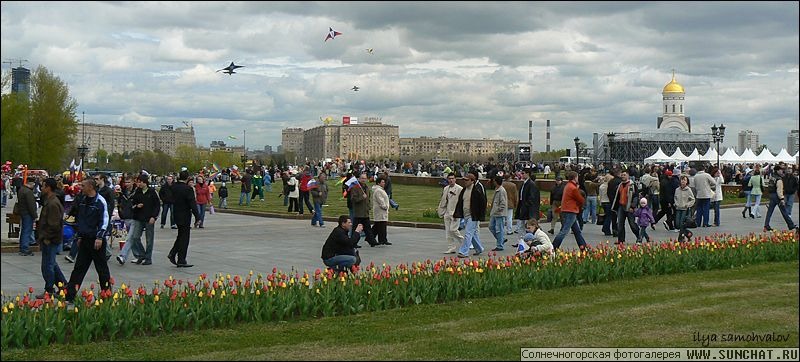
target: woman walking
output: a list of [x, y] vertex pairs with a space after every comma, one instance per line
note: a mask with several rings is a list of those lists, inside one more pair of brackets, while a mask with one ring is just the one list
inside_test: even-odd
[[760, 202], [762, 197], [762, 193], [763, 179], [760, 171], [757, 167], [753, 172], [753, 174], [750, 178], [748, 185], [751, 189], [751, 195], [755, 198], [755, 202], [751, 204], [752, 208], [750, 211], [750, 218], [761, 218], [760, 206]]

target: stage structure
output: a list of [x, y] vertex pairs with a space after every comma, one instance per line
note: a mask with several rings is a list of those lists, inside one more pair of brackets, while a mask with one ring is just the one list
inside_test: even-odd
[[633, 132], [623, 133], [619, 132], [599, 133], [594, 133], [596, 163], [612, 162], [630, 162], [641, 163], [646, 158], [654, 154], [660, 146], [665, 154], [672, 155], [679, 146], [683, 152], [689, 152], [695, 148], [703, 155], [707, 152], [712, 142], [710, 133], [693, 133], [683, 132], [667, 129], [642, 132]]

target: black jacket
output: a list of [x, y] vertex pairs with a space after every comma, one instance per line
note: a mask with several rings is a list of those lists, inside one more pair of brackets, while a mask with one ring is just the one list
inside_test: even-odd
[[515, 195], [518, 199], [516, 214], [518, 220], [523, 220], [536, 219], [538, 220], [540, 208], [540, 192], [534, 180], [530, 179], [523, 184], [521, 190], [521, 199], [519, 195]]
[[115, 198], [113, 190], [106, 185], [97, 191], [103, 197], [106, 202], [107, 210], [110, 218], [113, 213], [113, 209], [115, 208]]
[[[486, 215], [487, 201], [485, 193], [481, 190], [485, 188], [478, 186], [476, 180], [476, 184], [472, 188], [470, 204], [470, 209], [471, 219], [474, 221], [484, 221]], [[464, 218], [463, 207], [463, 202], [464, 194], [468, 188], [463, 188], [459, 196], [459, 200], [456, 206], [453, 217], [456, 218]]]
[[172, 188], [174, 199], [173, 209], [175, 224], [179, 226], [190, 226], [192, 214], [197, 219], [200, 217], [197, 209], [197, 205], [194, 192], [185, 182], [175, 182]]
[[563, 180], [560, 185], [555, 185], [551, 192], [551, 197], [550, 202], [551, 206], [554, 202], [561, 202], [563, 198], [563, 194], [566, 184]]
[[161, 187], [158, 194], [160, 198], [162, 203], [167, 204], [171, 204], [174, 202], [174, 198], [172, 188], [174, 186], [175, 182], [173, 182], [172, 185], [166, 183], [163, 185]]
[[221, 186], [218, 191], [218, 194], [220, 198], [227, 198], [228, 196], [228, 190], [227, 186]]
[[[158, 196], [154, 189], [150, 187], [147, 187], [147, 191], [143, 191], [142, 189], [137, 187], [131, 199], [132, 205], [134, 206], [133, 211], [133, 219], [138, 221], [147, 222], [151, 218], [157, 218], [160, 211], [160, 201]], [[141, 209], [134, 207], [140, 203], [144, 205]]]
[[360, 237], [360, 233], [356, 233], [354, 232], [352, 237], [348, 235], [348, 232], [343, 227], [338, 226], [332, 230], [323, 247], [321, 257], [324, 261], [338, 255], [355, 255], [355, 246], [358, 242]]
[[117, 200], [118, 214], [120, 218], [124, 220], [133, 219], [133, 207], [132, 199], [133, 193], [125, 189], [120, 194]]

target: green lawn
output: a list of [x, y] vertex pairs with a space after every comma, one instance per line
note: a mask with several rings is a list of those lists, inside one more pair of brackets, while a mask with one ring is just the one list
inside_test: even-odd
[[[400, 205], [399, 210], [390, 209], [389, 221], [427, 222], [440, 223], [441, 219], [437, 217], [424, 217], [423, 213], [427, 208], [434, 216], [441, 196], [442, 188], [433, 186], [405, 185], [393, 184], [393, 199]], [[282, 185], [273, 185], [272, 192], [265, 192], [265, 201], [251, 200], [251, 206], [238, 206], [240, 191], [240, 182], [233, 185], [228, 184], [229, 193], [228, 204], [229, 209], [260, 211], [288, 214], [287, 207], [283, 206], [283, 197], [278, 197], [282, 189]], [[342, 198], [341, 186], [334, 183], [329, 184], [330, 191], [327, 204], [330, 206], [323, 207], [323, 215], [333, 217], [348, 214], [346, 200]], [[489, 201], [493, 196], [495, 190], [487, 189]], [[218, 194], [214, 196], [215, 207], [219, 205]], [[543, 199], [549, 197], [549, 192], [542, 192]], [[303, 206], [305, 214], [310, 215], [309, 211]]]
[[57, 345], [29, 350], [9, 350], [2, 353], [3, 360], [86, 359], [117, 359], [140, 360], [165, 359], [220, 360], [374, 359], [380, 360], [423, 359], [447, 360], [466, 359], [495, 360], [519, 360], [520, 347], [702, 347], [692, 338], [695, 332], [707, 335], [765, 333], [788, 335], [788, 342], [711, 343], [710, 347], [798, 347], [798, 261], [782, 263], [770, 263], [725, 270], [648, 277], [632, 280], [550, 290], [534, 290], [503, 297], [468, 300], [438, 305], [427, 305], [360, 315], [288, 322], [238, 325], [234, 328], [170, 333], [166, 336], [141, 337], [119, 342], [94, 342], [90, 347], [77, 345]]
[[[442, 191], [442, 187], [393, 184], [393, 198], [400, 206], [399, 210], [390, 210], [390, 221], [428, 222], [437, 223], [442, 221], [436, 217], [426, 217], [422, 215], [426, 209], [430, 211], [431, 215], [435, 214]], [[228, 208], [239, 210], [262, 211], [274, 213], [288, 214], [287, 207], [283, 206], [283, 197], [278, 197], [282, 189], [282, 185], [273, 185], [272, 192], [265, 192], [265, 201], [251, 200], [251, 206], [238, 206], [240, 191], [240, 182], [232, 185], [228, 184], [229, 193], [228, 202]], [[323, 214], [327, 217], [336, 217], [340, 215], [347, 215], [348, 211], [339, 186], [334, 183], [329, 183], [329, 188], [333, 191], [329, 194], [327, 206], [323, 208]], [[744, 203], [745, 199], [731, 198], [727, 194], [722, 205]], [[549, 199], [550, 193], [546, 191], [541, 191], [541, 199]], [[492, 200], [494, 189], [487, 189], [487, 199]], [[215, 195], [214, 202], [215, 206], [219, 205], [218, 195]], [[310, 214], [304, 205], [305, 214]], [[603, 209], [598, 205], [599, 213]]]

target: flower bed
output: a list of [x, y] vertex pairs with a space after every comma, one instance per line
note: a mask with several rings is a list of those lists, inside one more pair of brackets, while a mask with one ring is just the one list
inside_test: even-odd
[[61, 295], [43, 300], [32, 299], [33, 291], [3, 303], [2, 327], [2, 349], [45, 345], [51, 343], [85, 343], [98, 340], [115, 340], [136, 335], [157, 334], [174, 330], [188, 330], [224, 326], [243, 321], [270, 321], [343, 315], [382, 310], [416, 304], [440, 303], [462, 299], [504, 295], [528, 288], [546, 289], [642, 276], [726, 268], [765, 262], [798, 260], [798, 242], [792, 232], [776, 232], [739, 237], [725, 234], [696, 239], [690, 243], [669, 242], [622, 247], [606, 244], [586, 250], [527, 258], [494, 255], [482, 260], [446, 258], [400, 265], [396, 267], [370, 265], [352, 274], [335, 275], [332, 271], [317, 270], [313, 275], [274, 270], [266, 275], [251, 273], [244, 277], [218, 275], [211, 279], [204, 274], [194, 281], [175, 280], [171, 277], [148, 288], [142, 286], [131, 288], [123, 284], [113, 292], [95, 292], [94, 284], [80, 293], [72, 310], [67, 308]]

